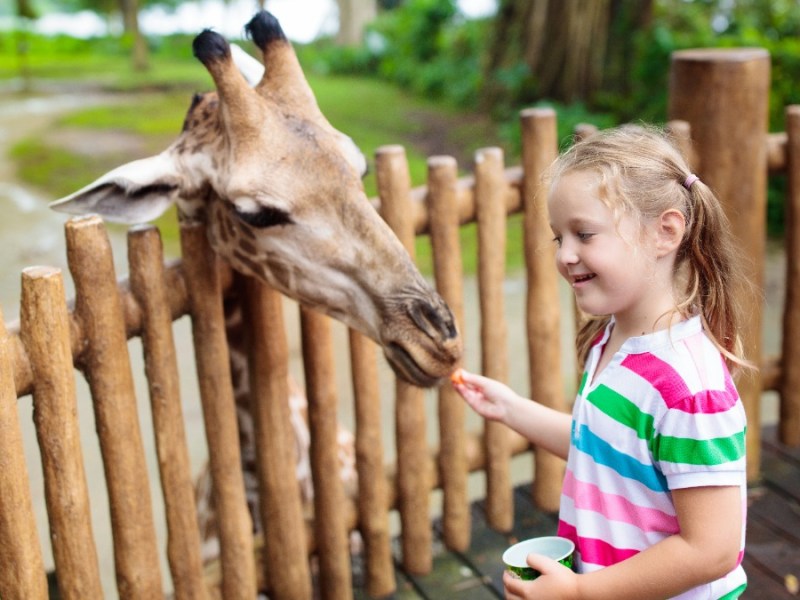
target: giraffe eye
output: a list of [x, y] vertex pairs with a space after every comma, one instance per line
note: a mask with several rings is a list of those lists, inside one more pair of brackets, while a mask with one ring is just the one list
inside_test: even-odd
[[254, 211], [245, 211], [234, 205], [234, 209], [239, 219], [253, 227], [258, 228], [265, 228], [277, 226], [294, 224], [288, 212], [278, 208], [266, 206], [260, 206]]

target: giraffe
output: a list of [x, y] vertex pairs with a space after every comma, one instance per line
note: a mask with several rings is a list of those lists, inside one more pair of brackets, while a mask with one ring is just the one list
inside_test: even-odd
[[[51, 204], [52, 209], [72, 214], [97, 213], [108, 221], [132, 224], [154, 220], [175, 203], [180, 220], [204, 222], [212, 248], [238, 272], [261, 279], [287, 296], [330, 315], [377, 342], [398, 377], [418, 386], [433, 387], [454, 370], [462, 354], [461, 338], [449, 308], [418, 271], [403, 246], [366, 197], [361, 180], [367, 161], [350, 138], [332, 127], [320, 111], [292, 47], [274, 16], [262, 10], [244, 28], [261, 52], [263, 65], [210, 29], [202, 32], [193, 41], [193, 52], [212, 77], [216, 90], [194, 96], [177, 139], [164, 152], [119, 166], [78, 191]], [[248, 501], [258, 528], [257, 489], [254, 474], [254, 456], [247, 370], [241, 359], [241, 312], [227, 307], [230, 349]], [[293, 396], [294, 427], [302, 471], [304, 425], [297, 417], [304, 411], [304, 399], [296, 387]], [[200, 482], [201, 507], [211, 495]], [[347, 456], [342, 461], [343, 471], [352, 472]], [[309, 478], [301, 476], [307, 499]]]
[[265, 71], [253, 89], [233, 62], [231, 46], [217, 33], [206, 29], [193, 40], [193, 51], [214, 79], [216, 91], [194, 96], [179, 138], [162, 153], [117, 167], [80, 190], [51, 204], [52, 209], [74, 214], [96, 213], [111, 221], [132, 224], [156, 219], [175, 201], [181, 218], [205, 221], [211, 246], [238, 271], [257, 277], [292, 298], [323, 311], [376, 341], [399, 376], [414, 384], [430, 388], [450, 373], [461, 356], [461, 340], [449, 308], [421, 275], [400, 243], [366, 198], [361, 180], [367, 162], [350, 138], [333, 128], [322, 114], [294, 53], [276, 18], [262, 10], [247, 24], [246, 30], [263, 53]]

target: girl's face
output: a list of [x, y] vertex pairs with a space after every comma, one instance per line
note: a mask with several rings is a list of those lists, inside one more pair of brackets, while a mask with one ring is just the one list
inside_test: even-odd
[[619, 325], [626, 324], [634, 328], [651, 326], [654, 319], [672, 306], [671, 286], [658, 276], [656, 266], [657, 261], [652, 228], [644, 227], [627, 213], [617, 218], [599, 196], [598, 189], [599, 176], [591, 171], [576, 171], [563, 175], [549, 195], [548, 206], [551, 226], [557, 246], [556, 261], [559, 272], [572, 287], [579, 308], [588, 314], [597, 316], [614, 315]]

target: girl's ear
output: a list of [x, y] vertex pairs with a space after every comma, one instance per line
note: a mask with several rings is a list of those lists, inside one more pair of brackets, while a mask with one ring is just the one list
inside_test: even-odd
[[682, 213], [675, 209], [669, 209], [661, 214], [657, 221], [657, 237], [656, 246], [657, 254], [659, 258], [677, 250], [683, 239], [686, 227], [685, 219]]

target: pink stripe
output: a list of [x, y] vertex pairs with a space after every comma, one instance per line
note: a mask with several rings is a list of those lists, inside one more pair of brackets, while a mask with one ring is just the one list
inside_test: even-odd
[[622, 365], [646, 380], [659, 392], [668, 408], [692, 414], [711, 414], [728, 411], [736, 403], [738, 396], [729, 374], [725, 370], [725, 390], [702, 390], [696, 394], [691, 394], [682, 377], [678, 376], [670, 365], [650, 353], [630, 354], [623, 360]]
[[679, 531], [677, 518], [657, 509], [639, 506], [620, 495], [603, 493], [596, 485], [577, 480], [572, 472], [568, 469], [563, 484], [563, 493], [568, 497], [572, 498], [576, 509], [586, 510], [598, 513], [611, 521], [628, 523], [646, 532], [660, 532], [668, 534], [673, 534]]
[[639, 550], [631, 549], [618, 549], [603, 541], [598, 539], [578, 537], [574, 526], [559, 520], [558, 535], [572, 540], [575, 544], [578, 553], [582, 562], [602, 566], [609, 566], [623, 561], [639, 553]]

